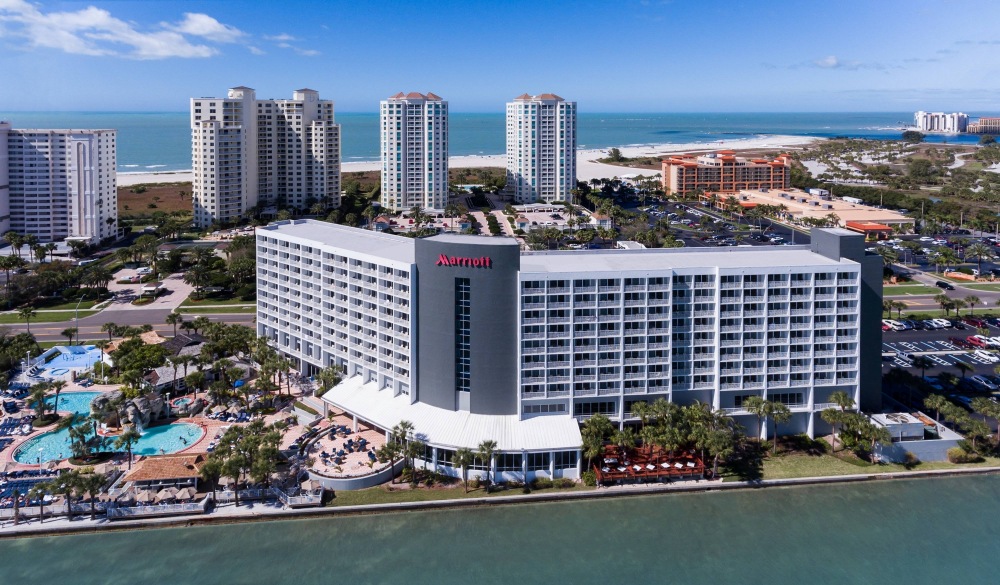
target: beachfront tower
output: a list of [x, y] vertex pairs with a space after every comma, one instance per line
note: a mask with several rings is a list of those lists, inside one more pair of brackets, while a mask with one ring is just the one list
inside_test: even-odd
[[34, 235], [40, 242], [55, 242], [70, 239], [93, 244], [117, 235], [116, 130], [34, 129], [15, 129], [8, 123], [0, 121], [0, 231], [12, 230], [24, 235]]
[[395, 211], [406, 210], [416, 206], [426, 209], [443, 210], [448, 199], [448, 102], [433, 93], [424, 94], [413, 92], [407, 94], [400, 93], [380, 102], [381, 142], [381, 162], [382, 206]]
[[320, 99], [317, 91], [309, 89], [296, 90], [291, 100], [258, 100], [252, 88], [237, 87], [229, 90], [226, 98], [191, 98], [191, 111], [194, 221], [198, 227], [234, 223], [244, 218], [255, 208], [265, 213], [275, 213], [278, 209], [291, 208], [305, 212], [318, 203], [326, 209], [338, 207], [340, 203], [340, 126], [334, 122], [333, 101]]
[[555, 94], [543, 94], [535, 96], [524, 94], [506, 104], [506, 117], [507, 190], [513, 194], [515, 203], [529, 203], [573, 200], [571, 192], [576, 186], [576, 103], [567, 101]]

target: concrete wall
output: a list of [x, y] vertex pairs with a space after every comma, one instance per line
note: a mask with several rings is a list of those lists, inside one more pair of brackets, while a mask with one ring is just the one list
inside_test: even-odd
[[947, 461], [947, 450], [958, 446], [960, 439], [941, 439], [937, 440], [904, 441], [891, 443], [887, 445], [879, 443], [877, 453], [883, 460], [897, 463], [905, 461], [907, 452], [911, 453], [921, 461]]
[[882, 271], [882, 261], [879, 255], [865, 253], [864, 235], [837, 228], [831, 229], [812, 229], [811, 234], [811, 248], [813, 252], [835, 260], [842, 258], [858, 262], [861, 266], [859, 336], [859, 372], [860, 408], [865, 411], [874, 412], [881, 410], [881, 357]]
[[[417, 290], [417, 316], [415, 344], [419, 349], [416, 373], [417, 400], [444, 409], [469, 411], [480, 414], [517, 414], [517, 377], [519, 350], [517, 346], [519, 246], [514, 240], [502, 238], [443, 235], [416, 240]], [[471, 392], [456, 392], [456, 371], [455, 290], [457, 278], [469, 278], [471, 293]], [[440, 258], [490, 258], [488, 265], [473, 266], [444, 264]]]

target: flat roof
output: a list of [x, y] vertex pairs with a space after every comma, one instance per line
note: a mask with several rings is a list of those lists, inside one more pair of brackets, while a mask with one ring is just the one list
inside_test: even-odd
[[[840, 197], [826, 198], [796, 189], [771, 189], [766, 192], [755, 190], [742, 190], [739, 194], [741, 201], [759, 204], [784, 206], [792, 217], [806, 217], [821, 218], [833, 213], [843, 222], [871, 222], [895, 224], [906, 223], [914, 223], [914, 219], [893, 210], [877, 208], [869, 205], [852, 203]], [[782, 197], [782, 193], [789, 197]]]
[[582, 440], [577, 420], [569, 415], [545, 415], [522, 420], [516, 415], [484, 415], [461, 411], [452, 411], [417, 402], [412, 404], [408, 395], [393, 396], [392, 389], [380, 389], [375, 382], [364, 383], [360, 376], [352, 376], [323, 394], [322, 399], [337, 408], [342, 409], [384, 429], [390, 429], [404, 419], [413, 423], [415, 437], [427, 443], [448, 448], [464, 447], [474, 449], [484, 440], [495, 440], [499, 451], [529, 451], [574, 450], [580, 448]]
[[260, 231], [279, 234], [298, 240], [300, 244], [311, 245], [328, 245], [352, 252], [411, 264], [415, 262], [415, 248], [414, 239], [375, 231], [349, 227], [317, 220], [305, 219], [279, 221], [256, 229]]
[[857, 265], [851, 260], [834, 260], [812, 252], [808, 246], [784, 246], [767, 248], [755, 247], [737, 247], [693, 249], [683, 248], [633, 250], [600, 250], [533, 252], [521, 253], [521, 273], [586, 272], [647, 271], [669, 269], [708, 268], [748, 268], [757, 269], [793, 267]]

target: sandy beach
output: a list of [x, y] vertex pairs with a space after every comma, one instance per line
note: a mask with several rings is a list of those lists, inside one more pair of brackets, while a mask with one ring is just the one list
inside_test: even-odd
[[[626, 146], [619, 147], [624, 157], [650, 157], [692, 152], [701, 152], [728, 149], [734, 150], [757, 149], [801, 148], [820, 139], [803, 136], [774, 135], [757, 138], [694, 143]], [[608, 149], [579, 149], [577, 153], [577, 180], [586, 181], [596, 178], [608, 178], [617, 176], [642, 174], [649, 176], [657, 173], [653, 171], [627, 168], [595, 162], [599, 158], [607, 156]], [[187, 170], [147, 173], [118, 173], [118, 186], [128, 186], [143, 183], [187, 182], [192, 180], [192, 171]], [[475, 155], [455, 156], [449, 157], [449, 166], [455, 168], [506, 167], [506, 155]], [[381, 167], [379, 161], [342, 162], [342, 172], [378, 171]]]

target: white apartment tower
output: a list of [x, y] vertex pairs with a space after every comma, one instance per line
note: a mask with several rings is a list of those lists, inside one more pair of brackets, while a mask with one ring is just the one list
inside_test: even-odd
[[571, 191], [576, 187], [576, 103], [567, 101], [553, 93], [534, 96], [523, 94], [506, 105], [506, 117], [507, 186], [516, 203], [527, 203], [561, 201], [572, 201]]
[[953, 113], [917, 111], [914, 115], [914, 121], [917, 128], [920, 132], [943, 133], [962, 133], [966, 131], [968, 124], [968, 115], [960, 112]]
[[400, 93], [380, 102], [382, 181], [382, 206], [395, 211], [404, 210], [417, 206], [427, 209], [441, 210], [446, 206], [448, 194], [448, 103], [433, 93], [423, 94], [412, 92], [407, 94]]
[[116, 130], [13, 129], [9, 123], [0, 122], [0, 229], [34, 235], [44, 242], [72, 239], [94, 244], [117, 234]]
[[199, 227], [235, 222], [246, 216], [253, 207], [278, 205], [305, 210], [318, 201], [335, 208], [340, 205], [340, 128], [334, 121], [333, 101], [320, 99], [315, 89], [296, 89], [291, 100], [258, 100], [253, 89], [241, 86], [229, 90], [226, 98], [192, 98], [191, 110], [194, 220]]

